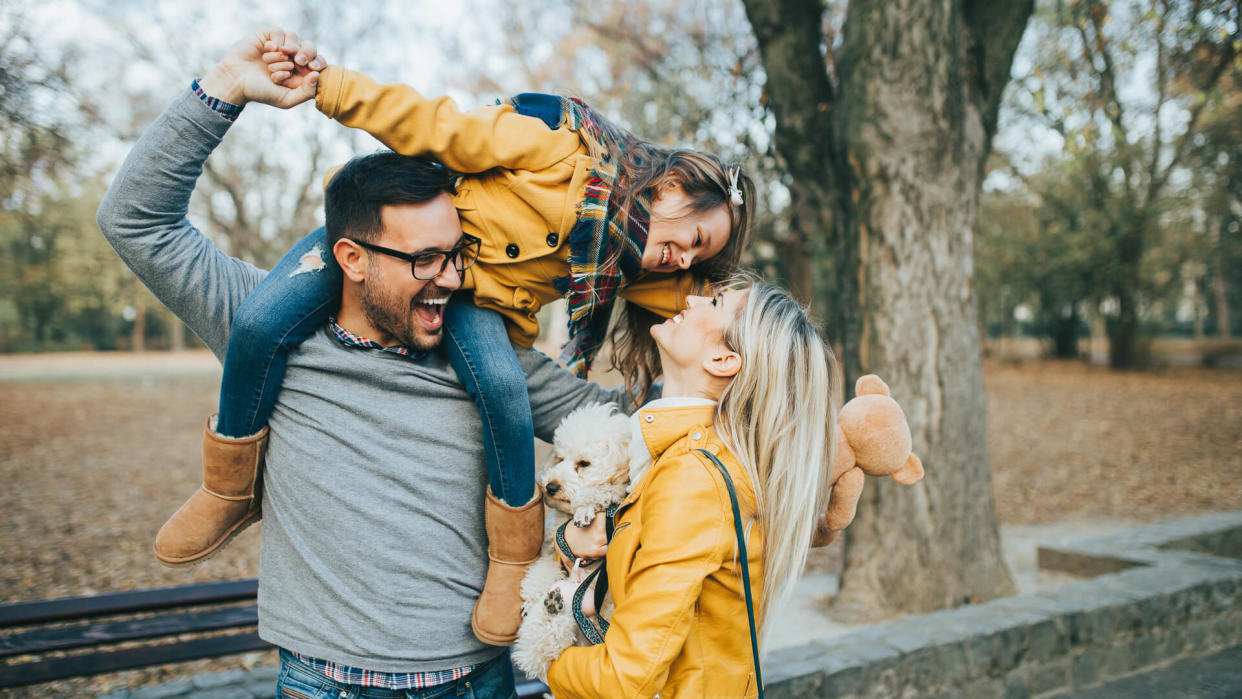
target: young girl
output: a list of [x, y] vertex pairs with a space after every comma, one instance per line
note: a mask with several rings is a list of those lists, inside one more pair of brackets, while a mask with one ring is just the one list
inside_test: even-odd
[[[560, 296], [568, 299], [569, 339], [563, 354], [571, 368], [584, 375], [605, 337], [615, 300], [623, 300], [625, 318], [613, 333], [616, 365], [638, 400], [645, 394], [659, 364], [648, 330], [657, 316], [672, 317], [697, 285], [724, 280], [735, 269], [753, 221], [754, 187], [739, 167], [707, 154], [650, 144], [611, 124], [578, 100], [526, 93], [496, 105], [462, 113], [449, 98], [427, 99], [406, 85], [379, 85], [359, 73], [329, 66], [319, 74], [316, 106], [327, 116], [370, 133], [400, 154], [432, 158], [461, 175], [454, 197], [464, 232], [482, 242], [453, 262], [466, 268], [461, 289], [473, 293], [472, 303], [455, 297], [444, 312], [447, 357], [480, 410], [490, 481], [485, 505], [491, 564], [471, 625], [481, 640], [501, 646], [513, 642], [520, 619], [518, 587], [526, 565], [537, 556], [542, 539], [542, 503], [534, 488], [533, 431], [524, 375], [508, 341], [530, 348], [538, 333], [537, 310]], [[204, 434], [204, 478], [218, 469], [261, 468], [267, 419], [278, 392], [287, 353], [327, 321], [340, 289], [340, 275], [321, 228], [293, 248], [238, 310], [233, 322], [216, 424]], [[168, 565], [189, 565], [210, 555], [259, 515], [257, 511], [191, 508], [186, 505], [165, 524], [156, 540], [156, 556]], [[322, 63], [305, 44], [294, 54], [269, 41], [265, 58], [277, 83]], [[370, 254], [408, 254], [415, 251], [370, 250]]]

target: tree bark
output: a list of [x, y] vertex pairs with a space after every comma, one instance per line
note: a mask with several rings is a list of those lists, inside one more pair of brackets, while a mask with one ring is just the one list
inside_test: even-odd
[[863, 618], [948, 607], [1012, 593], [1014, 586], [1001, 556], [986, 451], [986, 418], [973, 273], [973, 237], [984, 165], [1014, 51], [1033, 8], [1031, 2], [991, 3], [980, 0], [852, 0], [848, 7], [835, 90], [824, 68], [819, 3], [812, 0], [745, 0], [768, 76], [767, 89], [776, 119], [776, 145], [798, 183], [818, 192], [824, 233], [835, 245], [837, 313], [828, 330], [842, 343], [847, 380], [872, 371], [887, 380], [907, 414], [928, 477], [913, 487], [872, 480], [865, 489], [857, 518], [847, 533], [841, 591], [833, 605], [839, 617]]
[[185, 327], [181, 320], [170, 310], [166, 310], [166, 320], [169, 336], [169, 351], [174, 352], [184, 351], [185, 347]]
[[134, 324], [131, 333], [130, 351], [134, 352], [145, 352], [146, 326], [146, 314], [147, 310], [144, 302], [136, 300], [134, 304], [135, 312]]
[[1231, 332], [1228, 305], [1228, 298], [1222, 258], [1225, 254], [1223, 245], [1225, 224], [1223, 220], [1218, 220], [1214, 238], [1216, 253], [1213, 257], [1213, 290], [1215, 301], [1216, 319], [1219, 337], [1223, 339], [1230, 339]]
[[1053, 356], [1058, 359], [1074, 359], [1079, 356], [1078, 339], [1078, 333], [1081, 321], [1076, 308], [1067, 315], [1058, 313], [1053, 322]]

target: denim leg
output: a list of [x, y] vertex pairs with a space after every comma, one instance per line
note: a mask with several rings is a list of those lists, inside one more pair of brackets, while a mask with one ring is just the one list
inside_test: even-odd
[[321, 327], [339, 304], [342, 273], [327, 244], [326, 230], [320, 227], [295, 245], [244, 300], [234, 314], [224, 365], [216, 432], [224, 437], [239, 438], [254, 434], [266, 423], [280, 389], [289, 351], [299, 345]]
[[507, 650], [497, 658], [488, 661], [460, 680], [458, 679], [457, 696], [462, 699], [517, 699], [514, 670]]
[[502, 316], [494, 311], [477, 308], [468, 294], [456, 294], [451, 297], [445, 312], [445, 328], [448, 338], [445, 345], [448, 358], [464, 388], [475, 401], [482, 419], [484, 444], [489, 476], [489, 484], [495, 496], [512, 507], [526, 505], [534, 495], [534, 445], [533, 422], [524, 372], [510, 343]]

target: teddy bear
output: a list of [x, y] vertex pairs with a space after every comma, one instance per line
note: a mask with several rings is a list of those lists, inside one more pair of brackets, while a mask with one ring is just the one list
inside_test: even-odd
[[[604, 565], [602, 558], [587, 565], [580, 559], [567, 566], [558, 555], [557, 532], [564, 526], [588, 526], [596, 516], [624, 499], [629, 489], [629, 444], [631, 436], [629, 418], [615, 412], [612, 406], [593, 404], [576, 409], [566, 416], [554, 433], [552, 457], [539, 475], [538, 484], [543, 489], [545, 505], [561, 513], [545, 542], [540, 558], [533, 564], [521, 583], [522, 619], [512, 656], [515, 664], [530, 677], [542, 677], [552, 661], [570, 645], [588, 645], [588, 640], [579, 627], [572, 609], [574, 595], [595, 568]], [[581, 611], [587, 617], [595, 617], [593, 581], [581, 597]], [[606, 621], [611, 617], [612, 601], [606, 596], [597, 617]]]
[[812, 546], [828, 545], [854, 518], [867, 474], [879, 477], [889, 476], [901, 484], [914, 484], [924, 476], [923, 466], [919, 458], [911, 452], [912, 440], [910, 428], [901, 407], [891, 396], [888, 385], [876, 375], [870, 374], [858, 378], [855, 389], [856, 397], [845, 403], [838, 416], [836, 436], [837, 448], [829, 479], [832, 491], [826, 513], [819, 518]]

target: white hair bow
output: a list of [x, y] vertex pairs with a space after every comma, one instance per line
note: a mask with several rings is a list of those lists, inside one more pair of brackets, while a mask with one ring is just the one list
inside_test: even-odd
[[735, 206], [741, 206], [744, 204], [742, 193], [737, 183], [740, 173], [740, 165], [727, 169], [727, 175], [729, 182], [729, 187], [728, 191], [731, 203]]

